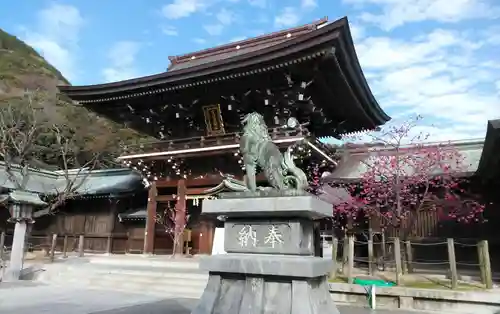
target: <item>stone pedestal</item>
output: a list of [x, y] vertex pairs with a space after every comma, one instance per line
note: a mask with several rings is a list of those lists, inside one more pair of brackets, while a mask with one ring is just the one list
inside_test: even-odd
[[209, 271], [209, 281], [197, 307], [191, 314], [334, 314], [339, 313], [328, 291], [327, 275], [333, 266], [332, 261], [315, 256], [314, 235], [314, 220], [332, 215], [332, 206], [311, 195], [281, 196], [271, 196], [247, 195], [240, 193], [221, 194], [221, 199], [203, 201], [202, 213], [226, 217], [225, 225], [224, 248], [227, 254], [204, 257], [200, 262], [200, 268]]

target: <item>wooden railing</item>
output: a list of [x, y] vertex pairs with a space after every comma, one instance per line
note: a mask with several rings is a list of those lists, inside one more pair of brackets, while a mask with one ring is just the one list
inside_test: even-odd
[[[236, 132], [234, 133], [230, 133], [214, 136], [204, 136], [187, 138], [171, 140], [151, 142], [127, 147], [124, 154], [122, 156], [145, 153], [149, 153], [181, 150], [186, 149], [195, 149], [199, 148], [221, 146], [225, 145], [238, 144], [242, 133], [240, 132]], [[306, 136], [306, 133], [299, 130], [294, 130], [279, 128], [271, 128], [269, 132], [273, 140], [276, 140], [293, 136]]]

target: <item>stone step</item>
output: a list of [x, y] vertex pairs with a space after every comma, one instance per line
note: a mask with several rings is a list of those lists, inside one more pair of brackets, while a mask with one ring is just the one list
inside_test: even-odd
[[199, 270], [199, 264], [198, 259], [191, 258], [191, 259], [184, 258], [180, 259], [165, 257], [145, 257], [115, 256], [103, 256], [101, 257], [96, 257], [88, 258], [88, 263], [95, 265], [105, 265], [123, 267], [146, 267], [180, 269], [186, 269]]
[[88, 288], [113, 290], [156, 295], [166, 297], [175, 297], [198, 298], [200, 297], [207, 283], [208, 277], [208, 273], [193, 269], [165, 267], [148, 267], [141, 265], [128, 265], [112, 266], [105, 264], [82, 263], [78, 264], [57, 265], [58, 267], [47, 268], [44, 274], [38, 280], [52, 284], [65, 285], [69, 284]]
[[[179, 267], [159, 266], [153, 267], [141, 265], [120, 265], [94, 264], [87, 264], [83, 267], [91, 267], [95, 269], [114, 269], [136, 271], [143, 271], [148, 272], [146, 271], [157, 272], [166, 272], [185, 273], [204, 274], [208, 274], [208, 272], [201, 270], [197, 267], [198, 268]], [[80, 267], [80, 265], [76, 266], [76, 267]]]
[[81, 280], [71, 279], [65, 279], [63, 280], [54, 280], [49, 283], [52, 285], [68, 286], [68, 284], [74, 287], [82, 286], [88, 289], [98, 289], [124, 292], [151, 295], [167, 298], [188, 298], [199, 299], [204, 291], [204, 287], [189, 287], [169, 285], [152, 285], [149, 283], [127, 282], [118, 282], [107, 280], [101, 280], [93, 279], [83, 283]]
[[136, 267], [123, 267], [119, 268], [115, 267], [78, 266], [80, 267], [69, 266], [64, 271], [70, 272], [75, 275], [82, 273], [112, 274], [121, 274], [125, 276], [145, 276], [157, 278], [179, 278], [195, 280], [200, 279], [206, 281], [208, 278], [208, 273], [200, 270], [178, 269], [158, 268]]
[[117, 283], [123, 282], [125, 283], [132, 282], [140, 284], [160, 285], [195, 287], [205, 287], [209, 276], [192, 275], [188, 274], [164, 273], [160, 276], [154, 273], [145, 274], [137, 273], [126, 273], [117, 271], [115, 272], [85, 272], [77, 273], [70, 271], [65, 272], [62, 272], [50, 278], [67, 279], [73, 279], [85, 282], [97, 280], [114, 282]]
[[156, 281], [146, 278], [141, 279], [137, 278], [130, 279], [110, 276], [103, 277], [95, 276], [91, 276], [85, 279], [79, 278], [66, 278], [62, 277], [54, 278], [53, 282], [68, 283], [73, 283], [88, 287], [95, 286], [101, 286], [121, 288], [139, 288], [146, 291], [152, 289], [159, 291], [173, 291], [181, 293], [184, 292], [197, 292], [201, 293], [204, 289], [206, 285], [206, 282], [184, 282], [180, 280], [166, 281], [156, 280]]

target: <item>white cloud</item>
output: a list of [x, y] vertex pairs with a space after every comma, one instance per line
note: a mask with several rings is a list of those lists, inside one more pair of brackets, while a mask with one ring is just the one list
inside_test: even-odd
[[374, 23], [386, 30], [390, 30], [408, 23], [430, 20], [445, 23], [454, 23], [465, 20], [480, 18], [492, 19], [500, 16], [500, 7], [493, 5], [493, 1], [487, 0], [456, 0], [452, 2], [448, 0], [414, 0], [410, 1], [392, 0], [344, 0], [345, 3], [356, 4], [363, 8], [363, 5], [380, 5], [382, 13], [378, 14], [368, 13], [366, 12], [361, 15], [361, 19], [367, 22]]
[[274, 22], [275, 26], [278, 27], [290, 27], [294, 26], [298, 24], [300, 20], [300, 18], [298, 10], [292, 7], [285, 7], [280, 14], [275, 17]]
[[216, 15], [217, 20], [222, 24], [225, 25], [229, 25], [233, 23], [236, 19], [236, 17], [234, 13], [233, 12], [223, 8], [219, 10], [219, 11]]
[[248, 0], [248, 3], [252, 6], [258, 7], [261, 8], [265, 8], [267, 5], [267, 0]]
[[[244, 36], [239, 36], [231, 38], [228, 42], [236, 42], [245, 40], [248, 37]], [[499, 86], [500, 88], [500, 85]]]
[[492, 45], [500, 45], [500, 24], [489, 28], [483, 31], [482, 34], [487, 38], [487, 42]]
[[426, 35], [418, 37], [409, 41], [401, 39], [393, 39], [389, 37], [369, 37], [364, 40], [357, 47], [358, 52], [364, 56], [364, 66], [372, 68], [382, 68], [406, 66], [421, 62], [433, 62], [454, 56], [451, 54], [447, 54], [445, 49], [450, 47], [463, 48], [475, 48], [468, 45], [471, 43], [458, 32], [437, 29]]
[[111, 65], [103, 70], [102, 73], [106, 82], [111, 82], [125, 80], [139, 76], [134, 64], [138, 53], [141, 47], [140, 43], [132, 41], [118, 41], [110, 49], [107, 56]]
[[[430, 131], [432, 140], [458, 139], [483, 137], [487, 120], [500, 117], [500, 98], [495, 89], [494, 81], [500, 81], [500, 72], [493, 66], [498, 64], [484, 59], [482, 53], [489, 48], [486, 34], [482, 37], [469, 37], [475, 34], [448, 30], [436, 29], [430, 33], [405, 40], [388, 37], [367, 37], [360, 40], [356, 46], [360, 61], [372, 89], [381, 106], [388, 111], [398, 113], [393, 116], [399, 119], [409, 115], [420, 114], [424, 116], [424, 123], [421, 127]], [[429, 125], [425, 120], [439, 123], [434, 126]]]
[[210, 25], [204, 25], [203, 27], [208, 34], [214, 36], [219, 35], [222, 33], [224, 26], [221, 24], [212, 24]]
[[178, 19], [190, 16], [192, 14], [205, 8], [208, 4], [203, 0], [174, 0], [173, 2], [163, 6], [161, 11], [164, 16], [169, 19]]
[[162, 33], [168, 36], [177, 36], [178, 34], [178, 32], [176, 28], [172, 26], [162, 26], [161, 29]]
[[350, 28], [351, 36], [353, 37], [353, 41], [356, 43], [357, 41], [362, 39], [365, 35], [365, 28], [357, 24], [354, 24], [350, 23]]
[[223, 31], [225, 27], [230, 25], [236, 21], [236, 17], [234, 13], [233, 12], [223, 8], [221, 9], [220, 9], [216, 15], [217, 23], [204, 25], [203, 27], [207, 33], [213, 36], [215, 36], [220, 35]]
[[191, 40], [195, 43], [199, 44], [203, 44], [207, 43], [207, 40], [203, 38], [194, 38]]
[[77, 75], [76, 58], [80, 31], [85, 22], [79, 11], [76, 7], [68, 5], [62, 5], [54, 3], [38, 12], [37, 19], [36, 28], [32, 29], [25, 29], [25, 35], [23, 39], [30, 45], [39, 51], [46, 60], [57, 68], [64, 76], [70, 80], [76, 79]]
[[305, 9], [312, 9], [317, 7], [318, 5], [316, 0], [301, 0], [301, 7]]

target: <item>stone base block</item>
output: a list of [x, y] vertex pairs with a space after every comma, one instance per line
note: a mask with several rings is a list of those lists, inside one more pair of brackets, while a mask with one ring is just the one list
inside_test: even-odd
[[214, 273], [227, 273], [244, 274], [252, 276], [275, 276], [305, 278], [312, 278], [324, 276], [328, 274], [334, 266], [332, 260], [328, 260], [320, 257], [308, 256], [279, 255], [263, 254], [237, 254], [227, 254], [201, 257], [200, 262], [200, 269]]
[[211, 272], [206, 288], [197, 307], [193, 310], [191, 314], [340, 314], [329, 293], [326, 276], [304, 279], [293, 277], [269, 276], [250, 276]]

